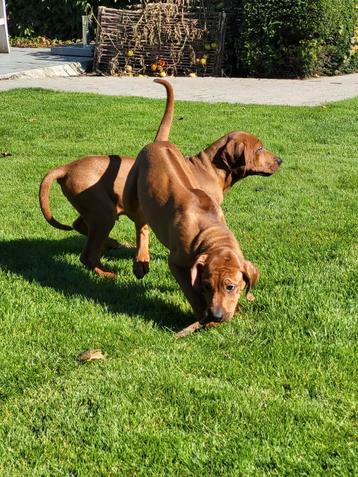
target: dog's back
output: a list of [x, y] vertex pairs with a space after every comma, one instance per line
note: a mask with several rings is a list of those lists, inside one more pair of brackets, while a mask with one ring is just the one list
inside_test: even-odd
[[188, 251], [188, 247], [195, 236], [203, 226], [203, 222], [223, 224], [225, 223], [220, 206], [205, 193], [200, 187], [183, 156], [174, 144], [167, 142], [159, 141], [145, 146], [139, 154], [135, 165], [137, 176], [138, 204], [150, 226], [160, 241], [171, 250], [180, 244], [181, 248]]

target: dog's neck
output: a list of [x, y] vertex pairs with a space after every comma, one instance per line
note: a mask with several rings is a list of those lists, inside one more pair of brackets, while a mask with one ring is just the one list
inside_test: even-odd
[[202, 254], [214, 254], [223, 249], [223, 248], [227, 248], [236, 253], [239, 258], [243, 258], [243, 254], [235, 237], [226, 225], [218, 222], [214, 222], [202, 228], [196, 238], [193, 244], [194, 248], [194, 255], [198, 256]]
[[224, 191], [226, 192], [225, 184], [226, 178], [225, 171], [216, 168], [208, 156], [203, 151], [194, 156], [190, 156], [186, 157], [189, 166], [194, 172], [196, 178], [201, 185], [201, 189], [220, 205], [223, 201]]

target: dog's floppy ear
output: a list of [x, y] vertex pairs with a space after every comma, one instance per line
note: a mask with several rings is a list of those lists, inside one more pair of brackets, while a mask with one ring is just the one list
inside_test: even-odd
[[241, 160], [244, 156], [245, 144], [237, 139], [229, 139], [223, 151], [223, 161], [231, 171], [236, 168], [240, 166], [244, 166], [246, 162]]
[[260, 276], [260, 272], [259, 271], [250, 261], [246, 260], [245, 260], [243, 269], [243, 273], [244, 279], [246, 283], [246, 296], [247, 300], [252, 301], [256, 300], [255, 299], [254, 295], [252, 294], [250, 290], [254, 287]]
[[193, 288], [196, 289], [200, 289], [201, 283], [201, 274], [202, 268], [204, 265], [207, 259], [208, 255], [206, 254], [201, 254], [203, 255], [199, 255], [199, 256], [194, 264], [191, 269], [191, 283]]

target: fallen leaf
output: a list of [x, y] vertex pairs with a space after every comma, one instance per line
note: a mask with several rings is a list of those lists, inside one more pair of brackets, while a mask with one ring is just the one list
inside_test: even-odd
[[104, 359], [106, 359], [106, 354], [101, 351], [103, 350], [99, 349], [91, 349], [91, 348], [86, 350], [79, 354], [78, 359], [80, 362], [84, 363], [90, 361]]

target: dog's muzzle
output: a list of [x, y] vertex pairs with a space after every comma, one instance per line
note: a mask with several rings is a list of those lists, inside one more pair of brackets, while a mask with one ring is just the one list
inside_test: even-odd
[[225, 316], [226, 314], [223, 308], [219, 307], [212, 307], [214, 308], [210, 308], [207, 312], [207, 320], [209, 321], [213, 321], [220, 322], [224, 321]]

